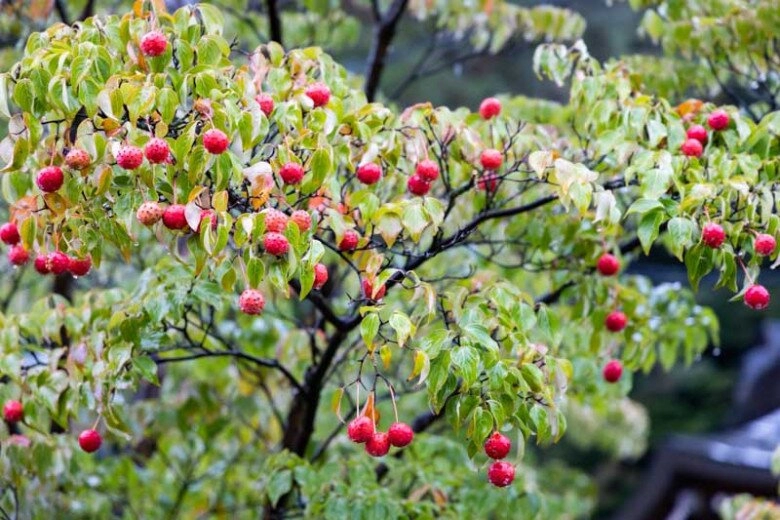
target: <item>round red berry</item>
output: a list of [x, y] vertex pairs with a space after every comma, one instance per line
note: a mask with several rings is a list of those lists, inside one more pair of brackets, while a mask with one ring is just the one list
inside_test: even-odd
[[91, 158], [85, 150], [78, 148], [72, 148], [65, 157], [65, 163], [70, 169], [81, 170], [86, 169], [91, 163]]
[[607, 315], [605, 321], [605, 325], [607, 329], [613, 332], [619, 332], [623, 330], [627, 324], [627, 316], [623, 312], [619, 311], [613, 311]]
[[502, 108], [501, 103], [498, 99], [493, 97], [490, 97], [483, 100], [480, 105], [479, 110], [480, 115], [483, 119], [488, 120], [499, 115]]
[[776, 247], [776, 242], [775, 238], [771, 235], [762, 233], [757, 235], [754, 240], [754, 249], [756, 253], [763, 256], [767, 256], [771, 255], [774, 251]]
[[477, 181], [477, 188], [482, 191], [486, 191], [489, 193], [494, 193], [498, 190], [499, 177], [492, 171], [488, 171], [479, 177]]
[[411, 176], [410, 176], [407, 182], [407, 186], [410, 193], [418, 196], [422, 196], [426, 195], [429, 191], [431, 186], [429, 182], [424, 180], [423, 178], [416, 174]]
[[38, 254], [34, 261], [34, 267], [37, 272], [42, 275], [49, 274], [50, 270], [48, 262], [48, 255], [44, 254]]
[[725, 129], [729, 126], [730, 120], [728, 113], [723, 110], [719, 109], [714, 111], [708, 116], [707, 123], [709, 127], [716, 131], [719, 131]]
[[146, 226], [150, 226], [158, 222], [163, 216], [164, 210], [159, 203], [152, 201], [146, 201], [139, 207], [136, 213], [137, 220], [142, 224]]
[[369, 279], [364, 278], [362, 281], [362, 285], [363, 293], [365, 298], [373, 301], [377, 301], [382, 300], [385, 295], [386, 291], [385, 285], [381, 285], [376, 291], [374, 291], [373, 284]]
[[383, 432], [375, 432], [366, 443], [366, 452], [373, 457], [380, 457], [385, 455], [389, 452], [390, 444], [388, 433]]
[[78, 443], [82, 450], [88, 453], [92, 453], [98, 450], [102, 443], [102, 438], [99, 432], [89, 428], [81, 433], [78, 438]]
[[620, 263], [618, 259], [613, 255], [608, 253], [603, 253], [599, 258], [597, 262], [597, 269], [599, 273], [605, 276], [610, 276], [614, 275], [619, 272], [620, 267]]
[[126, 170], [134, 170], [138, 168], [142, 165], [144, 156], [143, 151], [138, 147], [131, 145], [125, 145], [120, 147], [116, 155], [117, 164], [122, 168]]
[[266, 231], [270, 232], [281, 233], [286, 229], [288, 221], [288, 216], [283, 212], [273, 208], [270, 208], [264, 211], [264, 216]]
[[286, 237], [280, 233], [270, 232], [264, 235], [263, 240], [263, 245], [266, 252], [274, 256], [281, 256], [286, 254], [289, 249], [289, 243]]
[[702, 145], [706, 144], [708, 140], [708, 136], [707, 131], [704, 126], [696, 124], [689, 127], [686, 133], [687, 138], [692, 139], [699, 141]]
[[10, 245], [14, 245], [20, 242], [21, 238], [18, 228], [16, 224], [12, 222], [8, 222], [0, 226], [0, 240], [6, 244]]
[[184, 205], [180, 204], [172, 204], [164, 209], [162, 217], [163, 225], [167, 228], [173, 230], [184, 230], [189, 228], [186, 216], [186, 209]]
[[347, 427], [347, 433], [348, 437], [352, 442], [359, 443], [364, 443], [369, 441], [373, 436], [375, 432], [375, 425], [373, 420], [367, 416], [363, 415], [350, 421]]
[[160, 30], [153, 30], [143, 36], [140, 45], [142, 53], [146, 56], [151, 57], [156, 57], [162, 55], [166, 50], [168, 45], [168, 41], [165, 35]]
[[339, 244], [340, 251], [353, 251], [357, 248], [359, 240], [359, 236], [356, 231], [352, 230], [346, 230]]
[[397, 422], [392, 424], [388, 430], [388, 435], [390, 444], [395, 447], [402, 448], [409, 445], [413, 441], [414, 435], [413, 429], [405, 423], [401, 422]]
[[302, 181], [304, 174], [304, 170], [301, 164], [290, 162], [281, 167], [279, 174], [285, 184], [292, 185], [298, 184]]
[[62, 274], [68, 270], [70, 263], [70, 257], [61, 251], [55, 251], [48, 254], [47, 259], [47, 264], [50, 272], [56, 275]]
[[239, 298], [239, 307], [242, 312], [249, 315], [258, 315], [262, 313], [265, 305], [265, 300], [261, 292], [255, 289], [246, 289], [241, 294]]
[[318, 82], [308, 86], [305, 91], [305, 95], [311, 99], [315, 107], [321, 107], [328, 104], [331, 94], [330, 89], [324, 83]]
[[770, 294], [764, 286], [758, 284], [754, 284], [747, 289], [744, 296], [744, 301], [746, 305], [752, 309], [759, 310], [765, 309], [770, 304]]
[[312, 224], [311, 215], [307, 211], [303, 210], [296, 210], [290, 215], [290, 220], [295, 223], [299, 230], [304, 233], [310, 230]]
[[170, 149], [168, 144], [164, 139], [155, 137], [147, 142], [144, 149], [145, 156], [150, 163], [157, 164], [165, 163], [168, 159], [170, 154]]
[[203, 135], [203, 144], [205, 148], [209, 153], [217, 155], [225, 152], [229, 145], [229, 141], [227, 135], [222, 131], [218, 129], [209, 129]]
[[488, 479], [491, 484], [497, 487], [507, 487], [512, 483], [515, 477], [515, 468], [511, 463], [504, 461], [496, 461], [491, 464], [488, 470]]
[[218, 216], [216, 212], [212, 209], [202, 209], [200, 213], [200, 217], [199, 221], [198, 230], [199, 234], [202, 231], [204, 223], [207, 219], [209, 220], [211, 229], [216, 231], [218, 224]]
[[356, 173], [358, 179], [362, 184], [370, 185], [374, 184], [380, 180], [382, 176], [382, 169], [377, 163], [366, 163], [359, 166]]
[[497, 431], [494, 431], [484, 443], [484, 449], [487, 456], [494, 459], [502, 459], [507, 456], [511, 449], [511, 443], [510, 439]]
[[695, 139], [689, 138], [681, 145], [681, 152], [685, 155], [689, 157], [700, 157], [703, 152], [703, 148], [702, 144], [699, 140]]
[[439, 168], [438, 164], [434, 161], [429, 159], [425, 159], [417, 164], [415, 173], [423, 180], [427, 182], [432, 182], [436, 180], [439, 175]]
[[719, 224], [713, 223], [706, 223], [702, 229], [702, 242], [709, 247], [715, 249], [719, 248], [724, 243], [726, 235], [723, 229]]
[[611, 360], [607, 362], [603, 368], [602, 374], [605, 381], [610, 383], [614, 383], [620, 380], [622, 373], [623, 369], [622, 364], [619, 360]]
[[503, 157], [502, 153], [498, 150], [494, 149], [487, 149], [482, 152], [480, 157], [480, 161], [483, 168], [487, 170], [494, 170], [499, 169], [503, 162]]
[[21, 421], [23, 418], [24, 413], [23, 410], [23, 406], [21, 402], [16, 400], [9, 400], [4, 404], [3, 411], [4, 418], [6, 422], [11, 423], [15, 423]]
[[19, 266], [24, 265], [29, 259], [29, 252], [20, 244], [16, 244], [9, 249], [8, 256], [9, 260], [12, 265]]
[[64, 176], [61, 168], [57, 166], [48, 166], [39, 171], [36, 177], [36, 183], [40, 190], [47, 193], [55, 192], [62, 187], [64, 180]]
[[84, 276], [88, 274], [92, 267], [92, 263], [91, 256], [87, 255], [86, 257], [82, 258], [70, 258], [69, 261], [68, 270], [72, 275], [77, 276]]
[[261, 93], [256, 96], [255, 99], [259, 106], [262, 112], [268, 117], [273, 112], [275, 105], [273, 98], [269, 94]]
[[318, 290], [322, 288], [328, 280], [329, 275], [326, 265], [319, 263], [314, 266], [314, 278], [313, 289]]

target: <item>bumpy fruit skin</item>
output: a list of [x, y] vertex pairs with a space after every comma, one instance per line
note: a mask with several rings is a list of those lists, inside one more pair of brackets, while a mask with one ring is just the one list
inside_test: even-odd
[[397, 422], [392, 424], [388, 430], [388, 435], [390, 444], [395, 447], [402, 448], [409, 445], [413, 440], [414, 436], [414, 432], [410, 426], [401, 422]]
[[317, 290], [321, 289], [325, 284], [328, 281], [329, 275], [327, 268], [324, 264], [319, 263], [314, 266], [314, 276], [313, 289]]
[[162, 217], [163, 225], [167, 228], [173, 230], [183, 230], [189, 228], [186, 218], [186, 209], [184, 205], [180, 204], [174, 204], [165, 208]]
[[81, 433], [78, 438], [78, 443], [82, 450], [88, 453], [92, 453], [98, 450], [102, 444], [102, 438], [99, 432], [89, 428]]
[[775, 238], [771, 235], [762, 233], [757, 235], [754, 240], [754, 249], [756, 253], [763, 256], [767, 256], [771, 255], [774, 251], [776, 247], [776, 242]]
[[499, 432], [495, 430], [484, 443], [484, 449], [487, 456], [494, 459], [503, 459], [508, 455], [511, 449], [511, 440]]
[[388, 434], [384, 432], [375, 432], [372, 436], [366, 443], [366, 452], [373, 457], [381, 457], [389, 453], [390, 443]]
[[770, 300], [770, 294], [764, 286], [758, 284], [754, 284], [747, 289], [744, 296], [744, 303], [750, 308], [756, 310], [762, 310], [768, 307]]
[[368, 279], [362, 279], [362, 287], [365, 298], [373, 301], [377, 301], [382, 300], [385, 295], [386, 291], [385, 285], [383, 285], [374, 292], [373, 283]]
[[600, 256], [597, 262], [597, 269], [601, 275], [606, 276], [612, 276], [619, 272], [620, 266], [620, 262], [613, 254], [605, 253]]
[[168, 40], [162, 32], [157, 30], [153, 30], [143, 36], [140, 44], [141, 50], [144, 55], [150, 57], [156, 57], [161, 55], [166, 51], [168, 44]]
[[498, 188], [499, 177], [493, 171], [489, 171], [481, 175], [477, 180], [477, 189], [481, 191], [485, 191], [492, 194], [496, 192]]
[[216, 155], [224, 153], [227, 149], [229, 145], [229, 140], [226, 134], [222, 131], [218, 129], [209, 129], [203, 135], [203, 144], [206, 150], [210, 153]]
[[699, 140], [695, 139], [689, 138], [682, 144], [680, 149], [683, 154], [689, 157], [700, 157], [703, 152], [703, 148], [702, 144]]
[[293, 223], [294, 222], [301, 232], [307, 232], [311, 227], [312, 223], [310, 214], [304, 210], [296, 210], [291, 214], [290, 219]]
[[493, 97], [490, 97], [483, 100], [480, 105], [479, 110], [480, 115], [483, 119], [488, 120], [499, 115], [502, 107], [501, 103], [498, 99]]
[[407, 187], [410, 193], [418, 196], [422, 196], [426, 195], [429, 191], [431, 186], [429, 182], [425, 180], [421, 177], [416, 174], [411, 176], [410, 176], [407, 182]]
[[164, 210], [157, 202], [151, 201], [146, 201], [140, 205], [136, 213], [137, 220], [144, 226], [151, 226], [158, 222], [163, 216]]
[[0, 226], [0, 240], [8, 245], [14, 245], [20, 242], [21, 238], [16, 224], [11, 222], [7, 222]]
[[304, 169], [299, 163], [290, 162], [283, 165], [279, 171], [279, 174], [285, 184], [292, 185], [297, 185], [302, 181], [304, 174]]
[[359, 237], [357, 233], [353, 230], [346, 230], [339, 244], [340, 251], [354, 251], [357, 247], [359, 241]]
[[91, 163], [91, 158], [85, 150], [78, 148], [72, 148], [65, 157], [65, 162], [68, 167], [75, 170], [82, 170], [87, 168]]
[[265, 300], [261, 292], [255, 289], [246, 289], [241, 294], [239, 298], [239, 309], [244, 313], [250, 315], [258, 315], [262, 313], [265, 305]]
[[70, 258], [69, 261], [68, 270], [72, 275], [77, 276], [84, 276], [88, 274], [92, 266], [92, 261], [89, 255], [83, 258]]
[[200, 218], [198, 228], [199, 233], [202, 231], [204, 223], [207, 219], [209, 220], [211, 229], [216, 231], [218, 224], [218, 216], [216, 212], [212, 209], [203, 209], [200, 213]]
[[709, 127], [716, 131], [724, 130], [729, 126], [730, 120], [728, 113], [723, 110], [718, 109], [712, 112], [707, 119], [707, 123]]
[[4, 404], [3, 411], [4, 420], [9, 423], [14, 423], [22, 421], [24, 413], [23, 412], [23, 406], [21, 402], [16, 400], [9, 400]]
[[492, 463], [488, 470], [488, 479], [491, 484], [497, 487], [507, 487], [512, 483], [515, 477], [515, 468], [511, 463], [504, 461], [497, 461]]
[[311, 99], [315, 107], [321, 107], [327, 105], [330, 99], [331, 93], [329, 88], [323, 83], [319, 82], [308, 86], [304, 94]]
[[12, 265], [19, 266], [26, 264], [29, 260], [29, 252], [20, 244], [16, 244], [9, 249], [8, 256], [9, 260]]
[[50, 272], [56, 275], [62, 274], [68, 270], [70, 263], [70, 257], [61, 251], [55, 251], [48, 254], [47, 259], [47, 264]]
[[423, 180], [427, 182], [433, 182], [438, 178], [439, 174], [439, 168], [438, 164], [434, 161], [429, 159], [425, 159], [417, 164], [415, 173]]
[[50, 274], [50, 269], [48, 263], [48, 255], [44, 254], [40, 254], [35, 257], [34, 263], [34, 267], [37, 272], [42, 275]]
[[366, 163], [358, 167], [356, 174], [357, 177], [360, 182], [366, 185], [373, 185], [381, 179], [382, 175], [382, 169], [377, 163]]
[[721, 247], [725, 240], [726, 235], [722, 227], [718, 224], [712, 223], [708, 223], [703, 226], [702, 233], [702, 240], [704, 244], [711, 248], [716, 249]]
[[704, 126], [696, 124], [689, 127], [686, 133], [687, 138], [692, 139], [699, 141], [702, 145], [706, 145], [708, 140], [708, 136], [707, 131]]
[[286, 237], [280, 233], [270, 232], [264, 235], [263, 240], [263, 245], [266, 252], [274, 256], [281, 256], [286, 254], [289, 249], [289, 243]]
[[255, 99], [259, 106], [261, 110], [267, 118], [274, 111], [275, 103], [273, 99], [269, 94], [261, 93], [256, 96]]
[[64, 176], [61, 168], [57, 166], [48, 166], [39, 171], [36, 177], [36, 183], [40, 190], [46, 193], [54, 192], [62, 187], [64, 180]]
[[619, 311], [613, 311], [607, 315], [605, 321], [605, 325], [607, 329], [613, 332], [619, 332], [623, 330], [627, 324], [627, 316], [623, 312]]
[[163, 139], [155, 137], [149, 140], [144, 147], [144, 152], [148, 161], [153, 164], [160, 164], [166, 162], [170, 154], [170, 149], [168, 143]]
[[281, 233], [286, 229], [288, 221], [289, 220], [287, 215], [281, 211], [271, 208], [270, 208], [264, 211], [264, 218], [266, 229], [269, 232]]
[[483, 168], [487, 170], [495, 170], [501, 167], [503, 161], [503, 157], [500, 151], [495, 149], [487, 149], [482, 152], [480, 157], [480, 161]]
[[619, 360], [611, 360], [607, 362], [603, 368], [602, 375], [604, 380], [609, 383], [615, 383], [621, 379], [623, 369], [622, 364]]
[[364, 443], [369, 441], [373, 436], [375, 432], [375, 425], [373, 420], [367, 416], [363, 415], [350, 421], [347, 427], [347, 433], [348, 437], [352, 442], [359, 443]]
[[138, 168], [142, 165], [144, 157], [143, 151], [138, 147], [131, 145], [124, 145], [117, 151], [116, 158], [117, 164], [122, 168], [126, 170], [134, 170]]

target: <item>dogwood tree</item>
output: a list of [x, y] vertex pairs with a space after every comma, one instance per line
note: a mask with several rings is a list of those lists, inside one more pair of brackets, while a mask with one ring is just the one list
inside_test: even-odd
[[[542, 45], [536, 53], [536, 72], [571, 87], [567, 105], [507, 97], [486, 99], [479, 107], [451, 108], [421, 104], [405, 108], [367, 101], [374, 93], [316, 46], [287, 50], [273, 41], [239, 53], [218, 9], [204, 3], [167, 13], [160, 2], [137, 2], [132, 12], [49, 27], [28, 37], [21, 60], [0, 76], [0, 111], [9, 129], [0, 149], [4, 223], [0, 237], [6, 244], [0, 338], [5, 427], [2, 440], [2, 515], [47, 519], [54, 510], [70, 517], [325, 517], [482, 517], [512, 509], [520, 518], [576, 516], [592, 508], [592, 489], [583, 474], [543, 460], [546, 447], [568, 434], [575, 442], [627, 457], [641, 451], [646, 417], [628, 398], [633, 373], [693, 360], [719, 334], [714, 314], [696, 304], [690, 290], [623, 272], [632, 259], [656, 246], [666, 248], [686, 266], [693, 289], [713, 269], [721, 274], [717, 283], [757, 310], [769, 304], [769, 293], [757, 283], [761, 267], [775, 259], [778, 221], [774, 194], [780, 115], [770, 111], [758, 122], [736, 108], [696, 100], [677, 105], [646, 90], [629, 62], [598, 63], [583, 43]], [[395, 3], [377, 6], [379, 20], [392, 15]]]

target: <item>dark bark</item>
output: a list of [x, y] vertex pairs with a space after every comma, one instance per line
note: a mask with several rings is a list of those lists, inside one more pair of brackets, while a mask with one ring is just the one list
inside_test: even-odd
[[364, 91], [368, 100], [373, 101], [376, 96], [385, 64], [385, 60], [390, 46], [395, 35], [397, 26], [406, 8], [408, 0], [395, 0], [383, 17], [378, 17], [374, 28], [373, 39], [368, 61], [364, 87]]
[[270, 37], [271, 40], [283, 45], [283, 39], [281, 19], [279, 11], [278, 0], [266, 0], [267, 7]]

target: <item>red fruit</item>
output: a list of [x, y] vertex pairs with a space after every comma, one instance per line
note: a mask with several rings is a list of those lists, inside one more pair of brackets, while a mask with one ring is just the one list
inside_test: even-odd
[[265, 300], [261, 292], [255, 289], [246, 289], [241, 294], [239, 298], [239, 307], [242, 312], [249, 315], [259, 315], [263, 311], [265, 304]]
[[605, 321], [605, 325], [607, 329], [613, 332], [619, 332], [623, 330], [627, 324], [627, 316], [623, 312], [619, 311], [613, 311], [607, 315]]
[[696, 124], [688, 128], [686, 134], [689, 139], [694, 139], [698, 141], [703, 145], [707, 144], [708, 138], [707, 131], [704, 126]]
[[423, 180], [429, 182], [433, 182], [438, 178], [439, 174], [439, 168], [438, 164], [434, 160], [427, 159], [418, 163], [416, 167], [416, 174]]
[[609, 360], [603, 368], [602, 374], [605, 381], [611, 383], [615, 383], [621, 378], [623, 369], [622, 364], [619, 360]]
[[365, 298], [373, 301], [377, 301], [381, 300], [385, 296], [386, 290], [385, 284], [381, 286], [374, 292], [373, 284], [370, 280], [366, 279], [362, 279], [362, 287]]
[[72, 148], [65, 157], [65, 163], [69, 168], [77, 170], [82, 170], [88, 167], [91, 162], [91, 158], [86, 151], [78, 148]]
[[29, 259], [29, 252], [20, 244], [16, 244], [9, 249], [8, 256], [9, 260], [12, 265], [19, 266], [24, 265]]
[[359, 235], [353, 230], [346, 230], [339, 244], [340, 251], [354, 251], [357, 247], [359, 240]]
[[770, 294], [764, 286], [758, 284], [754, 284], [747, 289], [744, 296], [744, 301], [747, 306], [755, 310], [760, 310], [764, 309], [769, 305], [770, 299]]
[[702, 242], [709, 247], [715, 249], [719, 248], [725, 242], [725, 233], [723, 229], [720, 225], [713, 223], [706, 223], [702, 230]]
[[754, 240], [754, 249], [756, 253], [763, 256], [767, 256], [771, 255], [774, 251], [776, 247], [776, 242], [775, 238], [771, 235], [762, 233], [757, 235]]
[[504, 461], [497, 461], [492, 463], [488, 470], [488, 479], [490, 483], [497, 487], [505, 487], [510, 485], [513, 481], [515, 477], [515, 468], [511, 463]]
[[61, 251], [55, 251], [47, 255], [47, 265], [50, 272], [56, 275], [62, 274], [67, 271], [70, 265], [70, 258], [66, 254]]
[[352, 442], [359, 443], [364, 443], [369, 441], [373, 436], [375, 432], [375, 425], [373, 420], [367, 416], [363, 415], [352, 420], [347, 427], [347, 435]]
[[481, 154], [480, 161], [483, 168], [489, 170], [495, 170], [501, 167], [503, 161], [503, 157], [502, 153], [498, 150], [494, 149], [486, 149]]
[[300, 183], [304, 175], [304, 168], [298, 163], [291, 162], [282, 166], [279, 172], [279, 174], [285, 184], [290, 184], [295, 185]]
[[369, 185], [374, 184], [380, 180], [382, 175], [382, 169], [377, 163], [366, 163], [358, 167], [356, 175], [359, 181], [364, 184]]
[[189, 227], [185, 216], [186, 210], [184, 205], [180, 204], [174, 204], [165, 208], [162, 217], [163, 225], [167, 228], [173, 230], [183, 230]]
[[15, 423], [21, 421], [23, 418], [23, 407], [22, 403], [16, 400], [9, 400], [4, 404], [3, 411], [4, 418], [6, 422], [11, 423]]
[[50, 269], [48, 263], [48, 255], [40, 254], [35, 257], [34, 263], [34, 267], [36, 271], [40, 274], [44, 275], [50, 273]]
[[329, 88], [323, 83], [319, 82], [308, 86], [304, 94], [311, 99], [315, 107], [321, 107], [328, 104], [331, 94]]
[[203, 134], [203, 145], [208, 152], [216, 155], [221, 154], [226, 151], [229, 145], [229, 141], [227, 135], [222, 131], [218, 129], [210, 129]]
[[18, 244], [21, 238], [16, 224], [11, 222], [7, 222], [0, 226], [0, 241], [4, 242], [5, 244], [12, 245]]
[[375, 432], [372, 436], [366, 443], [366, 452], [373, 457], [380, 457], [385, 455], [389, 452], [390, 444], [388, 433], [383, 432]]
[[82, 450], [88, 453], [92, 453], [98, 450], [102, 443], [102, 437], [98, 432], [92, 429], [88, 429], [81, 433], [78, 438], [78, 442]]
[[203, 228], [204, 221], [208, 218], [210, 222], [210, 226], [212, 230], [216, 230], [218, 223], [218, 217], [216, 212], [212, 209], [202, 209], [200, 215], [200, 217], [198, 229], [199, 234]]
[[429, 192], [430, 188], [430, 183], [426, 181], [421, 177], [416, 174], [408, 178], [407, 185], [409, 191], [413, 194], [419, 196], [424, 196]]
[[499, 177], [492, 171], [488, 171], [478, 178], [477, 183], [477, 188], [482, 191], [486, 191], [490, 193], [495, 193], [498, 187]]
[[263, 240], [264, 249], [268, 253], [275, 256], [281, 256], [286, 254], [289, 249], [289, 243], [286, 237], [280, 233], [270, 232], [264, 235]]
[[722, 130], [728, 127], [730, 122], [730, 118], [727, 112], [719, 109], [712, 112], [709, 116], [707, 120], [707, 124], [711, 128], [716, 131]]
[[605, 276], [610, 276], [615, 275], [619, 271], [620, 267], [620, 263], [618, 259], [613, 255], [608, 253], [603, 253], [599, 258], [597, 262], [597, 269], [599, 273]]
[[269, 94], [261, 93], [256, 96], [255, 99], [259, 106], [262, 112], [268, 117], [273, 112], [275, 104], [273, 98]]
[[74, 258], [70, 258], [69, 263], [68, 269], [71, 274], [75, 276], [85, 276], [91, 270], [92, 264], [91, 256], [87, 256], [79, 259]]
[[55, 192], [63, 185], [64, 179], [63, 173], [60, 167], [56, 166], [48, 166], [39, 171], [36, 177], [36, 183], [40, 190], [47, 193]]
[[281, 233], [286, 229], [288, 221], [288, 216], [282, 212], [273, 208], [270, 208], [264, 211], [266, 230], [269, 232]]
[[141, 50], [144, 55], [150, 57], [156, 57], [161, 55], [165, 52], [168, 45], [168, 41], [165, 35], [160, 30], [153, 30], [143, 36], [140, 44]]
[[291, 214], [290, 219], [294, 222], [301, 232], [307, 232], [311, 227], [312, 223], [310, 214], [304, 210], [296, 210]]
[[487, 456], [494, 459], [502, 459], [507, 456], [511, 449], [511, 440], [499, 432], [495, 430], [484, 443], [484, 449]]
[[701, 142], [697, 139], [689, 138], [681, 146], [681, 152], [685, 155], [689, 157], [700, 157], [703, 152], [703, 147]]
[[148, 161], [153, 164], [159, 164], [164, 163], [168, 160], [170, 153], [170, 149], [168, 143], [163, 139], [155, 137], [149, 140], [146, 144], [144, 150], [145, 155]]
[[143, 151], [138, 147], [130, 145], [125, 145], [120, 147], [116, 155], [117, 164], [122, 168], [128, 170], [134, 170], [142, 165], [144, 156]]
[[488, 120], [494, 117], [499, 115], [501, 111], [501, 102], [497, 99], [493, 97], [490, 97], [483, 100], [480, 105], [479, 110], [480, 115], [483, 119]]
[[396, 422], [391, 425], [388, 431], [388, 435], [390, 444], [395, 447], [402, 448], [410, 444], [414, 437], [414, 432], [410, 426], [401, 422]]
[[317, 290], [321, 289], [327, 281], [329, 276], [327, 268], [323, 263], [319, 263], [314, 266], [314, 278], [313, 289]]
[[150, 226], [158, 222], [164, 216], [164, 210], [157, 202], [151, 201], [143, 202], [135, 214], [140, 223], [146, 226]]

